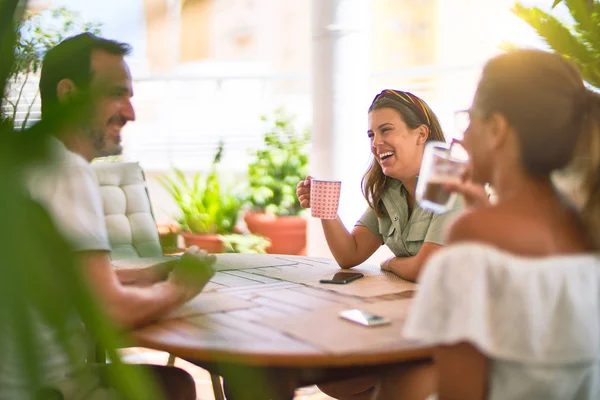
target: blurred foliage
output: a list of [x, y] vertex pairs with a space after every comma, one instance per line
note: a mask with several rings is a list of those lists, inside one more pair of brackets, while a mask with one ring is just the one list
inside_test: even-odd
[[271, 244], [270, 240], [260, 235], [248, 234], [230, 234], [226, 235], [220, 235], [223, 242], [224, 253], [243, 253], [266, 254], [266, 248]]
[[[586, 0], [586, 2], [588, 6], [589, 9], [591, 10], [593, 6], [594, 0]], [[554, 2], [552, 6], [552, 8], [554, 8], [559, 4], [563, 2], [563, 0], [554, 0]]]
[[[16, 43], [14, 47], [14, 62], [11, 69], [6, 90], [3, 97], [3, 108], [2, 117], [8, 122], [16, 123], [20, 103], [26, 100], [26, 114], [16, 129], [24, 130], [40, 91], [35, 92], [33, 98], [25, 98], [25, 91], [32, 74], [38, 74], [41, 68], [42, 60], [46, 52], [66, 38], [82, 32], [90, 32], [96, 34], [100, 34], [101, 23], [85, 22], [80, 15], [63, 7], [54, 9], [49, 9], [36, 13], [25, 11], [23, 18], [17, 21], [14, 26], [16, 37]], [[16, 93], [16, 98], [10, 99], [9, 95], [10, 91]]]
[[581, 71], [583, 78], [591, 85], [600, 89], [600, 1], [576, 0], [555, 0], [553, 7], [560, 3], [565, 4], [573, 20], [573, 25], [561, 21], [550, 13], [543, 10], [538, 7], [529, 7], [519, 3], [514, 6], [513, 12], [530, 25], [547, 44], [556, 52], [577, 64]]
[[[59, 347], [69, 358], [74, 365], [86, 359], [87, 354], [78, 354], [71, 344], [69, 334], [74, 317], [83, 321], [92, 340], [106, 350], [114, 365], [109, 380], [114, 388], [126, 399], [157, 399], [156, 387], [140, 371], [123, 368], [115, 348], [124, 342], [93, 297], [81, 273], [81, 267], [77, 265], [72, 251], [56, 229], [45, 211], [28, 197], [21, 178], [24, 169], [31, 162], [44, 156], [44, 134], [52, 129], [42, 122], [28, 129], [24, 135], [12, 135], [12, 125], [1, 123], [0, 128], [0, 219], [3, 225], [0, 243], [2, 278], [0, 282], [0, 351], [2, 355], [3, 371], [10, 370], [18, 380], [27, 383], [20, 398], [31, 399], [38, 397], [40, 388], [47, 387], [44, 368], [47, 364], [45, 349], [39, 345], [40, 334], [39, 324], [53, 331]], [[24, 8], [28, 2], [20, 0], [5, 0], [0, 3], [0, 89], [3, 94], [15, 68], [13, 64], [16, 40], [14, 20], [19, 25], [23, 19]], [[2, 386], [0, 393], [11, 388]]]
[[273, 115], [261, 117], [262, 121], [267, 124], [268, 128], [263, 137], [264, 146], [252, 153], [253, 159], [248, 167], [249, 192], [248, 200], [254, 212], [269, 212], [279, 216], [298, 215], [302, 210], [296, 195], [296, 185], [307, 176], [308, 170], [310, 131], [306, 129], [299, 133], [295, 125], [295, 117], [287, 113], [282, 107], [274, 111]]
[[222, 157], [224, 144], [220, 141], [208, 174], [201, 172], [195, 174], [189, 180], [180, 169], [174, 167], [174, 177], [165, 176], [157, 177], [157, 181], [166, 189], [178, 206], [181, 214], [175, 217], [183, 230], [198, 234], [224, 234], [233, 233], [242, 204], [242, 196], [236, 193], [229, 187], [222, 185], [217, 169]]

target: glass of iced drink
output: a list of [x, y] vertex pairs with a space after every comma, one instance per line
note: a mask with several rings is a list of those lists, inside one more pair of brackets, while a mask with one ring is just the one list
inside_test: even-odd
[[438, 141], [432, 141], [427, 143], [425, 148], [416, 188], [416, 198], [421, 208], [432, 211], [436, 213], [444, 213], [451, 209], [456, 198], [457, 194], [449, 191], [445, 188], [447, 183], [460, 182], [466, 171], [468, 159], [467, 154], [458, 142], [454, 142], [450, 144]]

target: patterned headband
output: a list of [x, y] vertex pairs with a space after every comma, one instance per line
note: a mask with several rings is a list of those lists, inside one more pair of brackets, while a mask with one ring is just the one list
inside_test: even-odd
[[429, 126], [431, 126], [431, 118], [426, 105], [420, 98], [409, 92], [399, 91], [400, 90], [385, 89], [379, 94], [375, 97], [371, 105], [372, 107], [379, 99], [385, 98], [396, 101], [400, 101], [402, 104], [406, 105], [414, 111], [420, 116], [422, 121], [423, 121]]

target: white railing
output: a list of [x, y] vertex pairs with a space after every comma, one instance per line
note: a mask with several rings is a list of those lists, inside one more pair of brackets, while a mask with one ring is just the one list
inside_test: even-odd
[[[226, 142], [222, 168], [237, 172], [245, 170], [248, 160], [248, 151], [260, 147], [265, 127], [259, 117], [283, 106], [297, 116], [299, 128], [310, 127], [312, 114], [312, 98], [310, 77], [306, 75], [205, 75], [181, 77], [155, 77], [135, 80], [133, 102], [137, 117], [136, 122], [127, 125], [123, 131], [124, 157], [131, 160], [138, 160], [147, 171], [166, 171], [173, 165], [186, 170], [202, 170], [208, 166], [220, 139]], [[373, 74], [369, 79], [369, 96], [373, 96], [386, 87], [410, 91], [424, 98], [438, 115], [445, 130], [451, 134], [454, 127], [454, 111], [466, 107], [472, 96], [479, 70], [479, 66], [444, 68], [433, 66], [427, 66], [380, 74]], [[37, 80], [31, 79], [26, 86], [17, 116], [17, 125], [24, 119], [30, 102], [37, 90]], [[29, 115], [29, 123], [35, 122], [40, 117], [38, 96]], [[349, 132], [349, 137], [363, 134], [363, 127], [357, 127], [357, 132]], [[17, 93], [13, 92], [10, 98], [14, 99]]]
[[[135, 81], [134, 103], [137, 113], [137, 121], [128, 126], [123, 136], [127, 157], [141, 161], [144, 168], [151, 170], [163, 170], [171, 165], [191, 170], [206, 168], [218, 141], [222, 139], [226, 144], [223, 167], [237, 171], [245, 169], [248, 159], [248, 150], [260, 146], [265, 127], [260, 120], [260, 116], [282, 106], [297, 115], [300, 128], [310, 126], [312, 111], [312, 96], [309, 76], [217, 76], [139, 79]], [[425, 67], [370, 76], [370, 97], [384, 88], [395, 88], [410, 91], [424, 98], [436, 112], [447, 132], [454, 133], [454, 111], [466, 107], [472, 96], [479, 67], [458, 67], [452, 68]], [[363, 127], [357, 127], [357, 135], [362, 135]]]
[[207, 167], [220, 139], [226, 142], [222, 167], [238, 171], [246, 168], [249, 151], [260, 146], [265, 128], [259, 116], [269, 113], [282, 106], [297, 116], [299, 128], [309, 127], [312, 110], [308, 77], [298, 76], [204, 76], [206, 77], [156, 78], [136, 80], [134, 84], [135, 95], [133, 99], [138, 121], [127, 126], [123, 136], [126, 157], [140, 161], [146, 170], [164, 170], [171, 165], [190, 170], [202, 169]]

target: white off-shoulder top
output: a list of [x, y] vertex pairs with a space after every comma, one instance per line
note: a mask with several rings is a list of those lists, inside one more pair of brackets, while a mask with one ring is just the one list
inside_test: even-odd
[[600, 254], [568, 255], [536, 258], [518, 256], [491, 246], [477, 243], [469, 243], [449, 246], [432, 256], [419, 280], [420, 284], [404, 328], [404, 336], [430, 344], [444, 345], [468, 342], [490, 359], [488, 400], [527, 399], [531, 400], [600, 399]]

